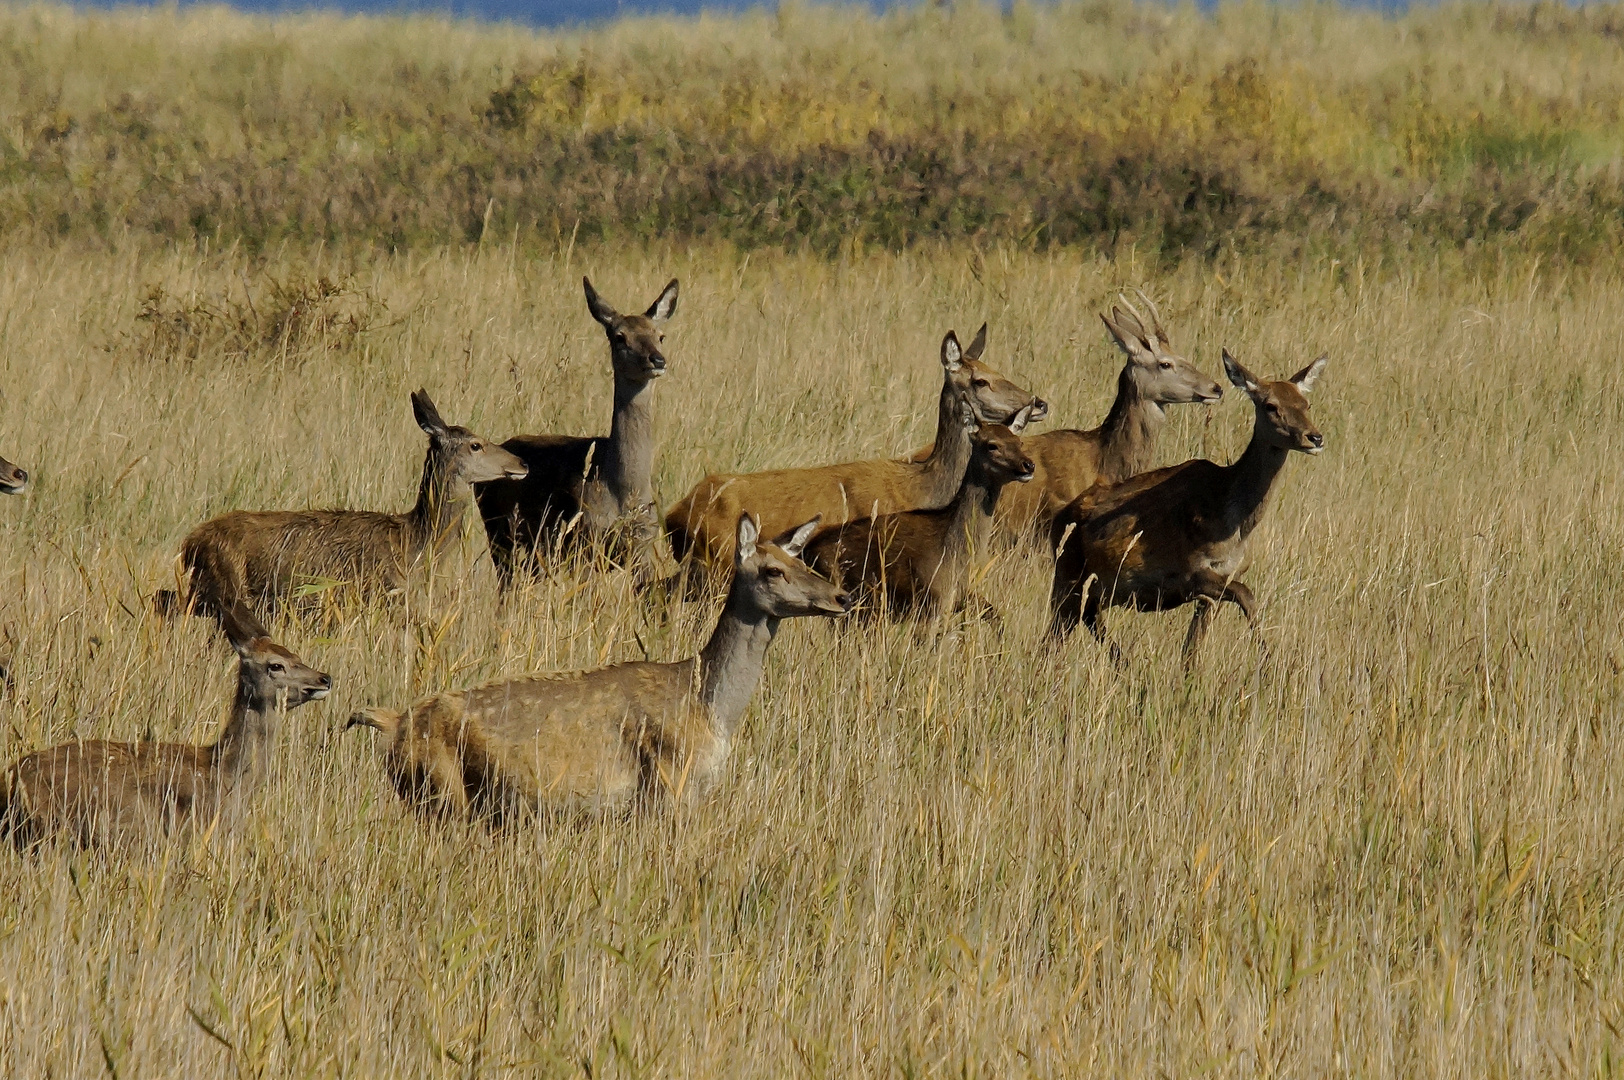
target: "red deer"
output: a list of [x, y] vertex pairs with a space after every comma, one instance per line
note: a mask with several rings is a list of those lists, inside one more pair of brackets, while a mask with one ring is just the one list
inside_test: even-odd
[[653, 383], [666, 372], [663, 327], [676, 311], [679, 282], [672, 280], [643, 315], [621, 315], [600, 298], [589, 279], [583, 278], [587, 307], [608, 336], [614, 380], [614, 408], [608, 437], [519, 435], [501, 445], [528, 465], [528, 475], [519, 480], [503, 480], [476, 485], [475, 491], [493, 559], [504, 588], [511, 584], [516, 569], [529, 568], [564, 544], [591, 543], [611, 556], [645, 569], [658, 535], [658, 514], [651, 481], [654, 454]]
[[1253, 435], [1243, 455], [1229, 467], [1200, 459], [1149, 472], [1119, 484], [1095, 486], [1064, 509], [1051, 526], [1055, 565], [1051, 597], [1051, 635], [1063, 637], [1081, 621], [1103, 641], [1102, 610], [1116, 605], [1159, 612], [1194, 602], [1196, 609], [1184, 645], [1185, 663], [1192, 663], [1220, 601], [1234, 602], [1256, 629], [1256, 610], [1252, 592], [1236, 578], [1245, 569], [1247, 541], [1265, 510], [1270, 492], [1291, 450], [1318, 455], [1325, 441], [1310, 419], [1307, 397], [1329, 360], [1324, 355], [1286, 381], [1260, 382], [1225, 350], [1222, 357], [1229, 379], [1253, 400], [1255, 411]]
[[311, 668], [287, 650], [255, 632], [261, 628], [228, 612], [224, 620], [240, 659], [237, 692], [230, 716], [213, 745], [170, 743], [69, 742], [27, 756], [13, 764], [0, 784], [0, 829], [23, 847], [65, 833], [84, 844], [99, 844], [219, 822], [228, 826], [238, 818], [263, 775], [274, 748], [281, 713], [327, 696], [332, 686], [329, 676]]
[[713, 570], [732, 564], [732, 524], [746, 506], [761, 516], [761, 531], [770, 534], [817, 516], [829, 527], [861, 517], [944, 507], [958, 491], [970, 454], [970, 439], [961, 422], [961, 401], [966, 394], [974, 398], [977, 408], [993, 422], [1005, 422], [1029, 404], [1033, 421], [1046, 416], [1047, 404], [980, 362], [987, 330], [985, 324], [967, 350], [950, 330], [943, 341], [940, 354], [945, 377], [939, 399], [937, 438], [924, 460], [895, 459], [871, 460], [812, 468], [785, 469], [751, 474], [714, 474], [701, 481], [664, 519], [674, 556]]
[[[190, 579], [190, 603], [195, 611], [218, 618], [227, 611], [260, 603], [273, 608], [304, 580], [325, 579], [349, 583], [365, 594], [397, 589], [417, 567], [438, 559], [456, 536], [456, 528], [470, 502], [473, 483], [505, 477], [523, 478], [527, 467], [516, 456], [463, 427], [445, 424], [424, 389], [410, 395], [418, 424], [430, 438], [417, 500], [412, 510], [399, 514], [355, 510], [231, 512], [204, 523], [185, 538], [180, 557]], [[177, 607], [176, 595], [164, 589], [154, 599], [161, 611]]]
[[546, 675], [434, 696], [402, 712], [375, 708], [354, 713], [348, 725], [376, 728], [387, 742], [386, 769], [402, 798], [421, 810], [461, 816], [474, 812], [499, 821], [540, 809], [600, 813], [645, 801], [692, 802], [715, 782], [728, 756], [733, 736], [761, 676], [767, 651], [783, 618], [840, 614], [849, 608], [849, 596], [804, 566], [798, 555], [818, 522], [811, 521], [770, 543], [759, 541], [756, 523], [746, 515], [737, 524], [735, 574], [714, 634], [698, 656], [675, 663], [630, 662], [582, 673]]
[[[947, 506], [934, 510], [917, 510], [848, 522], [824, 531], [808, 545], [807, 564], [839, 584], [866, 594], [881, 593], [890, 614], [903, 617], [947, 615], [965, 606], [972, 557], [987, 549], [994, 508], [1006, 483], [1031, 481], [1035, 464], [1024, 451], [1020, 433], [1024, 430], [1033, 407], [1028, 404], [1005, 425], [987, 423], [977, 415], [972, 398], [964, 399], [965, 428], [971, 432], [971, 457], [958, 493]], [[976, 604], [984, 614], [992, 607], [978, 598]]]
[[1154, 305], [1143, 295], [1151, 316], [1148, 322], [1123, 299], [1127, 312], [1117, 307], [1100, 318], [1127, 359], [1118, 377], [1116, 397], [1102, 425], [1092, 430], [1053, 430], [1026, 440], [1024, 445], [1037, 467], [1033, 483], [1007, 488], [997, 509], [999, 530], [1017, 536], [1045, 536], [1055, 515], [1096, 482], [1118, 483], [1149, 468], [1156, 440], [1165, 422], [1164, 405], [1218, 402], [1223, 388], [1174, 351]]
[[0, 457], [0, 493], [16, 495], [24, 494], [28, 485], [29, 475], [26, 470]]

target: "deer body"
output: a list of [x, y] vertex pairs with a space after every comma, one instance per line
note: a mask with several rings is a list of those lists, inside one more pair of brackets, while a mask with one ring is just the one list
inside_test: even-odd
[[969, 394], [982, 414], [1001, 424], [1029, 405], [1032, 419], [1042, 419], [1048, 405], [979, 361], [987, 337], [985, 325], [967, 350], [950, 331], [941, 345], [944, 381], [939, 401], [937, 439], [924, 458], [870, 460], [812, 468], [785, 469], [751, 474], [714, 474], [701, 481], [664, 519], [674, 556], [712, 568], [728, 565], [732, 558], [731, 524], [746, 508], [760, 516], [762, 531], [771, 534], [817, 516], [828, 527], [863, 517], [945, 506], [957, 493], [970, 457], [969, 437], [960, 420], [961, 400]]
[[[182, 545], [181, 560], [190, 577], [191, 599], [198, 612], [217, 616], [231, 609], [275, 604], [288, 596], [302, 579], [326, 578], [355, 585], [364, 595], [399, 588], [415, 568], [438, 558], [456, 537], [456, 527], [469, 504], [474, 481], [502, 476], [523, 477], [527, 466], [515, 456], [466, 429], [445, 424], [423, 390], [412, 395], [419, 424], [430, 438], [416, 505], [404, 514], [348, 510], [268, 512], [234, 511], [208, 521], [189, 534]], [[159, 606], [169, 606], [174, 597], [160, 593]]]
[[328, 695], [331, 680], [267, 638], [236, 636], [240, 658], [238, 688], [230, 717], [213, 745], [92, 741], [66, 743], [26, 756], [11, 766], [0, 785], [0, 829], [25, 846], [55, 834], [69, 834], [85, 844], [105, 843], [154, 830], [163, 832], [218, 819], [229, 825], [238, 815], [263, 776], [274, 746], [279, 717], [284, 711]]
[[911, 511], [848, 522], [821, 533], [808, 547], [807, 563], [842, 586], [858, 587], [867, 595], [882, 590], [890, 614], [937, 616], [960, 610], [966, 600], [970, 566], [975, 553], [987, 550], [993, 512], [1006, 483], [1030, 481], [1035, 465], [1024, 452], [1020, 435], [1030, 417], [1031, 405], [1019, 411], [1007, 426], [981, 422], [966, 398], [965, 425], [971, 430], [972, 454], [958, 493], [947, 506], [934, 510]]
[[1101, 319], [1127, 360], [1118, 378], [1117, 394], [1103, 424], [1091, 430], [1068, 429], [1052, 431], [1027, 439], [1024, 444], [1036, 467], [1032, 483], [1006, 488], [997, 508], [999, 530], [1015, 535], [1044, 536], [1060, 511], [1096, 483], [1115, 484], [1146, 471], [1153, 458], [1155, 443], [1165, 423], [1164, 405], [1187, 403], [1214, 403], [1221, 399], [1222, 388], [1174, 350], [1153, 304], [1148, 321], [1129, 305], [1126, 312], [1116, 306]]
[[608, 437], [520, 435], [501, 445], [528, 465], [527, 477], [484, 483], [475, 488], [494, 563], [505, 587], [517, 571], [567, 541], [594, 543], [619, 559], [652, 544], [658, 532], [657, 512], [652, 482], [654, 452], [653, 383], [666, 371], [662, 327], [677, 309], [678, 281], [671, 281], [644, 315], [622, 316], [600, 298], [588, 279], [582, 278], [589, 309], [608, 335], [614, 376], [614, 409]]
[[20, 495], [26, 491], [29, 478], [27, 471], [0, 456], [0, 493], [14, 495]]
[[417, 808], [461, 816], [473, 812], [499, 819], [540, 809], [601, 814], [645, 800], [693, 801], [714, 783], [729, 753], [733, 736], [761, 676], [767, 651], [783, 618], [844, 612], [850, 601], [837, 587], [809, 571], [797, 556], [817, 522], [809, 522], [773, 543], [758, 543], [755, 524], [747, 517], [740, 520], [734, 580], [713, 635], [699, 656], [673, 663], [631, 662], [582, 673], [540, 676], [434, 696], [402, 712], [374, 708], [355, 713], [349, 724], [381, 730], [387, 745], [385, 767], [400, 794]]
[[1246, 451], [1229, 467], [1199, 459], [1147, 473], [1115, 485], [1098, 484], [1066, 508], [1052, 523], [1051, 539], [1056, 551], [1051, 600], [1051, 634], [1063, 637], [1080, 621], [1102, 638], [1101, 610], [1117, 605], [1158, 612], [1193, 603], [1198, 606], [1185, 643], [1185, 660], [1193, 660], [1219, 601], [1234, 602], [1255, 627], [1255, 604], [1250, 590], [1235, 578], [1246, 568], [1246, 543], [1260, 520], [1274, 484], [1291, 450], [1317, 455], [1324, 440], [1309, 418], [1306, 396], [1326, 364], [1324, 356], [1287, 381], [1260, 383], [1225, 351], [1224, 360], [1232, 382], [1252, 396], [1256, 411], [1253, 434]]

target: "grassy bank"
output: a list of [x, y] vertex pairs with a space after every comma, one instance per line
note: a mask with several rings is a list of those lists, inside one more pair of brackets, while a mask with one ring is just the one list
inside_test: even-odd
[[[659, 398], [658, 492], [667, 503], [706, 471], [902, 452], [929, 438], [941, 332], [992, 320], [990, 360], [1054, 402], [1054, 425], [1100, 418], [1119, 363], [1094, 315], [1125, 284], [1156, 295], [1181, 347], [1214, 374], [1221, 343], [1263, 373], [1288, 373], [1324, 349], [1333, 359], [1314, 406], [1328, 450], [1291, 461], [1254, 551], [1268, 654], [1226, 612], [1194, 676], [1179, 671], [1183, 616], [1116, 617], [1125, 668], [1083, 639], [1053, 658], [1041, 646], [1047, 559], [1001, 556], [981, 583], [1008, 623], [936, 641], [893, 628], [786, 625], [718, 796], [692, 814], [491, 836], [481, 829], [429, 828], [402, 810], [365, 735], [338, 730], [350, 709], [514, 673], [683, 654], [703, 638], [712, 610], [638, 601], [624, 577], [556, 578], [501, 604], [476, 535], [432, 595], [278, 624], [289, 645], [336, 676], [335, 699], [295, 713], [247, 830], [157, 854], [0, 853], [0, 1071], [8, 1075], [555, 1076], [1261, 1075], [1391, 1076], [1604, 1075], [1619, 1053], [1624, 759], [1612, 732], [1624, 687], [1619, 605], [1622, 282], [1617, 275], [1455, 274], [1420, 261], [1388, 280], [1328, 261], [1140, 262], [999, 250], [971, 259], [940, 249], [846, 259], [697, 248], [650, 260], [594, 245], [542, 259], [490, 243], [482, 250], [335, 262], [182, 254], [17, 252], [0, 266], [0, 451], [35, 471], [32, 494], [0, 500], [0, 618], [18, 637], [17, 698], [0, 706], [0, 757], [76, 736], [206, 738], [223, 713], [233, 657], [199, 625], [166, 626], [141, 612], [189, 526], [228, 507], [408, 506], [424, 449], [405, 394], [425, 384], [449, 417], [488, 433], [601, 430], [609, 413], [606, 346], [578, 293], [583, 270], [618, 304], [646, 303], [672, 273], [684, 287]], [[1176, 411], [1160, 459], [1237, 454], [1251, 415], [1233, 393], [1219, 407]], [[326, 275], [339, 290], [301, 324], [277, 318], [281, 302]]]
[[1097, 0], [1053, 5], [924, 5], [888, 14], [786, 3], [776, 14], [627, 21], [587, 32], [554, 34], [417, 19], [306, 17], [267, 21], [214, 9], [84, 12], [49, 5], [0, 8], [0, 233], [33, 240], [222, 242], [261, 251], [290, 241], [393, 249], [498, 240], [551, 249], [584, 240], [698, 239], [833, 252], [852, 244], [898, 249], [927, 240], [990, 239], [1033, 248], [1070, 245], [1209, 255], [1223, 248], [1320, 250], [1381, 259], [1419, 243], [1521, 251], [1578, 262], [1615, 254], [1623, 238], [1624, 8], [1614, 5], [1443, 4], [1395, 17], [1332, 5], [1221, 4], [1213, 13]]

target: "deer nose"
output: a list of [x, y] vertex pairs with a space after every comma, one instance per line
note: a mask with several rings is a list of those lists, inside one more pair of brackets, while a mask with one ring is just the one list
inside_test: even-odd
[[14, 470], [15, 482], [20, 485], [24, 484], [28, 481], [29, 475], [26, 470], [19, 467]]
[[648, 361], [651, 368], [656, 371], [664, 371], [667, 366], [667, 359], [661, 354], [656, 353], [649, 357]]
[[836, 594], [835, 601], [842, 611], [850, 611], [852, 604], [852, 597], [850, 593], [846, 591], [842, 591]]
[[1316, 449], [1322, 449], [1324, 445], [1324, 438], [1322, 434], [1316, 431], [1309, 436], [1309, 440]]
[[1031, 403], [1031, 407], [1032, 411], [1029, 415], [1029, 420], [1041, 420], [1046, 417], [1049, 409], [1048, 403], [1043, 399], [1034, 396]]

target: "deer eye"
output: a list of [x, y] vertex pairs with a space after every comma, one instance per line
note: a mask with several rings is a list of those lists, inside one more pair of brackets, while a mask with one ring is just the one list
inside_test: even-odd
[[1174, 365], [1170, 360], [1163, 360], [1159, 361], [1159, 367], [1163, 370], [1173, 370]]
[[484, 444], [479, 441], [475, 441], [470, 444], [470, 448], [474, 453], [482, 452], [484, 448]]
[[283, 663], [274, 661], [269, 664], [269, 670], [274, 673], [281, 673], [285, 671], [285, 666]]
[[990, 384], [988, 380], [984, 378], [977, 378], [973, 380], [973, 386], [977, 388], [987, 388]]
[[781, 568], [774, 566], [768, 566], [763, 573], [763, 577], [772, 580], [782, 580], [786, 578], [786, 574]]

